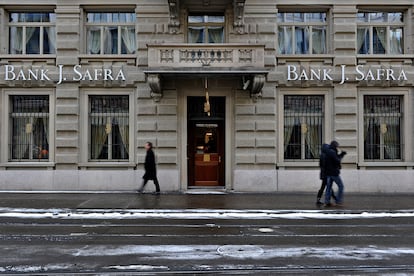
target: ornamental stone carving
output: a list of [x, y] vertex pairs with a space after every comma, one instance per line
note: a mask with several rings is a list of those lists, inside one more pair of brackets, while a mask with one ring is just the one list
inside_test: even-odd
[[250, 93], [250, 95], [253, 101], [255, 102], [259, 99], [258, 98], [262, 96], [262, 89], [266, 80], [266, 79], [265, 75], [261, 74], [255, 74], [252, 79], [252, 83]]
[[151, 96], [155, 102], [159, 102], [163, 95], [162, 92], [162, 87], [161, 78], [159, 74], [148, 74], [147, 77], [147, 81], [149, 86], [151, 90]]
[[177, 33], [179, 32], [180, 24], [180, 9], [179, 0], [168, 0], [169, 12], [169, 24], [168, 24], [170, 32], [173, 33]]
[[245, 0], [233, 0], [234, 20], [233, 27], [234, 25], [235, 32], [242, 34], [244, 31], [244, 12]]

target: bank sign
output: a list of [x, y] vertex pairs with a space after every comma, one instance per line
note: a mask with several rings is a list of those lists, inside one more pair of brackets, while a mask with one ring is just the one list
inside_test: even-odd
[[[93, 68], [80, 65], [71, 66], [57, 65], [56, 69], [34, 68], [23, 68], [20, 66], [16, 67], [13, 65], [4, 65], [4, 73], [3, 77], [4, 81], [41, 81], [54, 82], [58, 85], [65, 82], [94, 81], [118, 81], [122, 82], [126, 81], [126, 75], [122, 68], [115, 69], [99, 67]], [[349, 71], [346, 65], [342, 65], [338, 66], [339, 72], [331, 67], [310, 68], [305, 68], [301, 66], [293, 65], [287, 65], [287, 81], [336, 81], [343, 84], [349, 81], [398, 81], [400, 82], [408, 80], [406, 72], [401, 68], [379, 68], [375, 69], [362, 65], [358, 65]]]
[[[68, 70], [62, 65], [58, 65], [55, 70], [40, 68], [25, 69], [11, 65], [4, 65], [4, 81], [45, 81], [56, 82], [58, 85], [64, 82], [70, 81], [74, 82], [81, 81], [126, 81], [126, 77], [122, 68], [116, 70], [107, 68], [84, 68], [80, 65], [71, 66]], [[55, 76], [53, 79], [52, 75]]]
[[[386, 68], [376, 68], [378, 69], [367, 68], [363, 65], [357, 65], [352, 73], [348, 70], [346, 65], [340, 65], [340, 78], [336, 80], [341, 84], [350, 81], [407, 81], [407, 75], [403, 68], [396, 69], [392, 68], [384, 69]], [[334, 81], [334, 73], [335, 73], [333, 68], [304, 68], [300, 66], [292, 65], [287, 65], [287, 81]]]

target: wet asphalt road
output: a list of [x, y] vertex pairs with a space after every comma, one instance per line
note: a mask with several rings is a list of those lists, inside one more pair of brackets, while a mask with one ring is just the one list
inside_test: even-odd
[[[306, 209], [287, 208], [273, 216], [256, 218], [247, 210], [225, 217], [232, 207], [203, 209], [209, 215], [197, 219], [197, 209], [185, 208], [192, 215], [170, 216], [168, 209], [146, 213], [144, 209], [91, 209], [86, 200], [81, 204], [85, 209], [76, 208], [63, 204], [54, 208], [72, 208], [70, 209], [53, 209], [50, 216], [44, 210], [32, 211], [31, 215], [23, 216], [24, 210], [15, 208], [24, 206], [13, 206], [9, 198], [0, 196], [1, 213], [16, 211], [14, 215], [0, 216], [0, 274], [83, 274], [150, 275], [239, 274], [272, 275], [280, 273], [290, 274], [359, 275], [363, 274], [414, 275], [414, 214], [407, 208], [403, 211], [395, 209], [370, 210], [349, 208], [337, 209], [319, 209], [309, 204], [307, 210], [313, 216], [307, 217], [295, 216]], [[159, 206], [161, 198], [143, 194], [140, 199], [128, 198], [134, 200], [146, 201], [146, 205]], [[262, 198], [261, 202], [255, 203], [263, 207], [268, 198]], [[367, 217], [365, 213], [373, 213], [377, 216]], [[406, 204], [399, 207], [409, 207], [409, 196]], [[82, 209], [83, 218], [76, 212]], [[198, 203], [207, 208], [208, 203]], [[176, 209], [179, 214], [184, 209]], [[114, 210], [122, 212], [113, 214]]]

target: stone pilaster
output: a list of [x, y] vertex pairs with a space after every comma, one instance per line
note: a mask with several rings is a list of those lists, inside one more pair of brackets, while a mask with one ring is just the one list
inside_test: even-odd
[[[79, 137], [80, 133], [79, 118], [79, 87], [73, 83], [67, 82], [56, 86], [56, 133], [55, 137], [56, 141], [56, 145], [55, 160], [57, 169], [77, 169], [79, 158]], [[56, 21], [57, 39], [56, 48], [57, 56], [56, 63], [69, 68], [79, 63], [78, 56], [80, 52], [81, 40], [80, 28], [81, 22], [80, 17], [81, 11], [79, 6], [75, 5], [68, 5], [63, 2], [57, 6], [56, 11], [57, 23]]]

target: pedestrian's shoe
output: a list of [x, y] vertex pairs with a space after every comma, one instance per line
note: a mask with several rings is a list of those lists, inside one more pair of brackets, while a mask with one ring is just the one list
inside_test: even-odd
[[156, 195], [160, 195], [160, 192], [158, 191], [154, 192], [151, 194]]
[[316, 205], [320, 206], [324, 204], [319, 200], [316, 202]]
[[336, 205], [332, 203], [327, 203], [323, 206], [326, 207], [335, 207]]
[[337, 201], [336, 206], [339, 207], [343, 207], [344, 206], [343, 202], [338, 203]]

